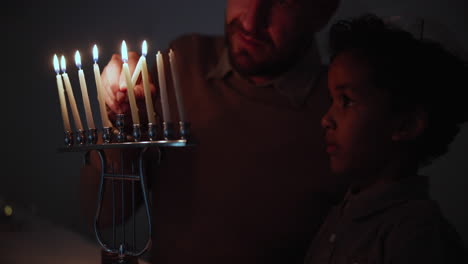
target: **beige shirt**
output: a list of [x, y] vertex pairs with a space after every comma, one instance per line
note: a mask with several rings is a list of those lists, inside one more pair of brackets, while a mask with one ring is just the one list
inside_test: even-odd
[[373, 263], [377, 264], [404, 263], [466, 263], [462, 259], [466, 257], [461, 239], [453, 228], [443, 216], [436, 202], [428, 198], [428, 179], [423, 176], [414, 176], [394, 183], [378, 186], [357, 194], [347, 193], [343, 202], [333, 208], [312, 243], [304, 264], [324, 264]]
[[[302, 263], [310, 241], [332, 204], [337, 202], [344, 192], [339, 190], [335, 179], [330, 175], [320, 120], [328, 108], [329, 102], [324, 69], [316, 52], [312, 51], [290, 71], [270, 84], [256, 86], [239, 76], [229, 65], [223, 38], [195, 35], [189, 35], [176, 40], [171, 46], [177, 56], [187, 115], [192, 125], [192, 136], [198, 143], [196, 147], [187, 149], [166, 149], [162, 162], [153, 178], [154, 246], [151, 253], [155, 263], [253, 264], [292, 263]], [[178, 120], [174, 114], [177, 110], [172, 88], [169, 92], [174, 120]]]

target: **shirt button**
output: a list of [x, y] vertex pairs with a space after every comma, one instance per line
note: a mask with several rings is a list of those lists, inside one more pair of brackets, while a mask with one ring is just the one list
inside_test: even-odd
[[333, 233], [330, 237], [329, 240], [330, 243], [334, 243], [336, 238], [336, 234]]

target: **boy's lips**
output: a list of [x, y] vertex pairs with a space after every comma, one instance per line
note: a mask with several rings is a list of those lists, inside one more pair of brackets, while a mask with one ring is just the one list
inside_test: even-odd
[[338, 147], [331, 135], [327, 134], [325, 137], [326, 147], [326, 152], [330, 155], [332, 155], [336, 153]]

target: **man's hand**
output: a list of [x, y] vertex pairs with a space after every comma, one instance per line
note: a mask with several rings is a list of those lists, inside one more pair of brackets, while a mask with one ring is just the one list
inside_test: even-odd
[[[115, 114], [120, 113], [129, 114], [125, 116], [130, 116], [130, 107], [127, 94], [127, 86], [124, 74], [122, 72], [122, 65], [123, 63], [120, 55], [114, 54], [111, 59], [102, 72], [102, 80], [104, 93], [103, 96], [107, 106], [110, 111], [109, 113], [110, 120], [114, 120]], [[144, 102], [144, 90], [141, 75], [134, 88], [135, 96], [138, 103], [140, 116], [146, 116], [146, 110]], [[133, 74], [139, 58], [138, 54], [134, 52], [128, 52], [128, 63], [131, 74]], [[152, 81], [151, 74], [149, 73], [150, 89], [153, 96], [155, 92], [155, 87]]]

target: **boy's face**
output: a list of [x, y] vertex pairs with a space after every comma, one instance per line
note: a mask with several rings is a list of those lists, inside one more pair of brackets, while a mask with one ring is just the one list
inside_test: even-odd
[[393, 150], [392, 134], [396, 123], [391, 120], [389, 96], [384, 90], [376, 88], [371, 81], [371, 70], [367, 63], [351, 52], [341, 52], [333, 61], [328, 72], [328, 86], [333, 102], [327, 113], [322, 120], [322, 125], [326, 131], [327, 151], [330, 157], [330, 165], [333, 172], [342, 175], [352, 175], [351, 181], [361, 177], [374, 177], [389, 159]]

